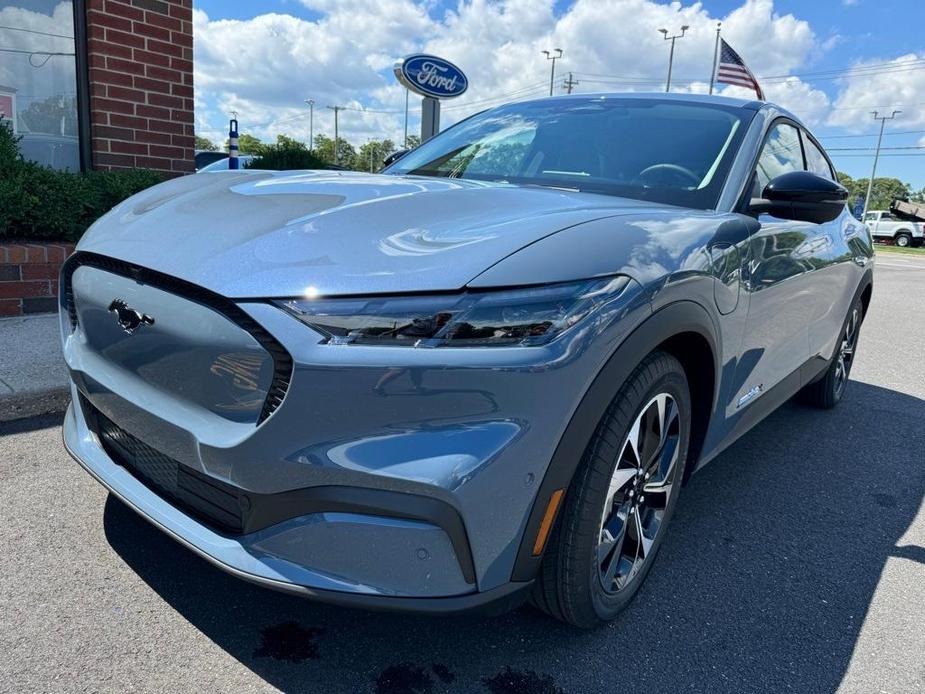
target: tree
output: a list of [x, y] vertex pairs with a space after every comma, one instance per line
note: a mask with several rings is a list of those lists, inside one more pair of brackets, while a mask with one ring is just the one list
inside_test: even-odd
[[[239, 135], [238, 142], [238, 151], [242, 154], [259, 154], [263, 144], [261, 140], [247, 133], [243, 133]], [[224, 145], [224, 148], [227, 152], [229, 145], [229, 140], [226, 138]]]
[[[888, 210], [894, 198], [908, 198], [913, 194], [909, 186], [896, 178], [888, 177], [876, 177], [874, 181], [867, 210]], [[864, 199], [867, 192], [868, 178], [854, 179], [842, 172], [838, 172], [839, 181], [849, 190], [849, 201], [853, 202], [857, 197]]]
[[395, 146], [392, 140], [386, 139], [381, 141], [372, 140], [362, 145], [357, 155], [355, 163], [357, 170], [376, 172], [382, 169], [383, 161], [388, 155], [395, 151]]
[[67, 136], [76, 136], [78, 131], [76, 97], [61, 96], [53, 95], [41, 101], [33, 101], [28, 108], [19, 112], [19, 121], [24, 130], [28, 132]]
[[[329, 164], [335, 164], [334, 156], [334, 139], [325, 135], [319, 134], [315, 136], [313, 150], [315, 155], [323, 161]], [[338, 160], [336, 164], [347, 169], [356, 169], [356, 150], [352, 145], [342, 138], [338, 137]]]
[[194, 146], [197, 151], [217, 151], [217, 145], [207, 138], [199, 135], [194, 135]]
[[407, 139], [407, 144], [406, 149], [412, 149], [417, 147], [421, 144], [421, 140], [420, 136], [414, 135], [409, 135]]

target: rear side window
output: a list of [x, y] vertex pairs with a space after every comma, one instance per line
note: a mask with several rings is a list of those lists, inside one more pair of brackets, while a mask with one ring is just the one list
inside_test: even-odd
[[832, 170], [825, 156], [809, 137], [804, 134], [803, 139], [804, 150], [805, 150], [807, 170], [814, 173], [829, 179], [833, 179]]
[[759, 196], [770, 180], [785, 173], [804, 170], [804, 165], [799, 133], [795, 127], [787, 123], [778, 123], [770, 132], [760, 156], [756, 171], [756, 191]]

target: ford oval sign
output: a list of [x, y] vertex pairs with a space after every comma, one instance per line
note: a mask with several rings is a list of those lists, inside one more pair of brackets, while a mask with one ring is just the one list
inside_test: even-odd
[[456, 97], [461, 95], [468, 89], [468, 81], [465, 75], [458, 67], [446, 60], [432, 55], [424, 54], [415, 54], [406, 57], [397, 63], [394, 68], [395, 74], [399, 81], [409, 89], [423, 96], [441, 99]]

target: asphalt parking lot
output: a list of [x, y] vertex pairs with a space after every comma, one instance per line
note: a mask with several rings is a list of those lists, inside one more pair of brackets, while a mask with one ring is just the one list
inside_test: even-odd
[[157, 531], [113, 498], [67, 457], [60, 443], [60, 416], [0, 425], [0, 691], [271, 691], [416, 693], [469, 692], [512, 694], [567, 692], [925, 692], [925, 260], [880, 252], [872, 307], [865, 325], [847, 399], [833, 412], [820, 412], [789, 403], [697, 475], [684, 490], [676, 520], [651, 576], [633, 605], [616, 623], [592, 633], [576, 632], [527, 607], [498, 618], [433, 619], [332, 608], [255, 587], [225, 575]]

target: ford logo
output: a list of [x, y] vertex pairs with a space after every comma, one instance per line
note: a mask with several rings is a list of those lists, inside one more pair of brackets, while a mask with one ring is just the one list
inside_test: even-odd
[[458, 67], [446, 60], [432, 55], [424, 54], [415, 54], [406, 57], [395, 64], [394, 72], [397, 78], [405, 87], [423, 96], [441, 99], [456, 97], [461, 95], [468, 89], [468, 81], [465, 75]]

